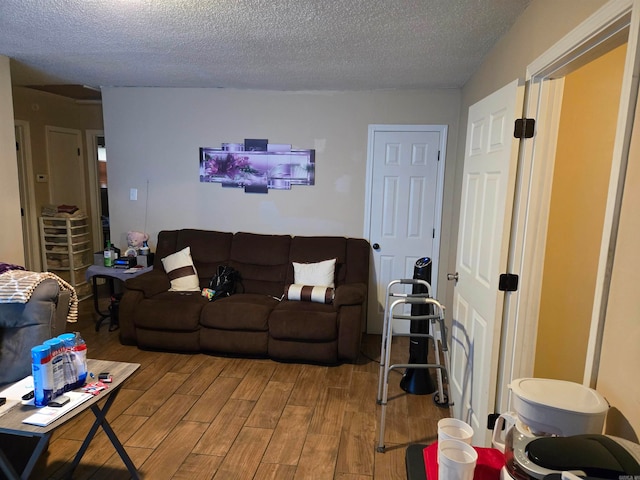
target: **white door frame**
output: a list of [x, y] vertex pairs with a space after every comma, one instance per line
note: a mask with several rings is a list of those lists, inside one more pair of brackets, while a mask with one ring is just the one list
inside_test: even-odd
[[503, 331], [503, 345], [514, 347], [506, 352], [501, 362], [496, 406], [499, 412], [509, 410], [507, 386], [512, 378], [532, 376], [534, 363], [544, 254], [551, 195], [551, 184], [555, 155], [556, 133], [554, 128], [558, 125], [563, 76], [627, 40], [627, 50], [607, 201], [597, 275], [591, 326], [583, 384], [595, 387], [611, 275], [628, 154], [638, 90], [638, 73], [640, 69], [638, 50], [640, 15], [640, 0], [613, 0], [605, 5], [528, 66], [526, 76], [528, 89], [525, 101], [525, 115], [536, 120], [539, 128], [532, 140], [523, 141], [520, 185], [521, 191], [515, 205], [512, 238], [513, 251], [509, 261], [509, 271], [521, 273], [520, 290], [505, 298], [505, 323]]
[[438, 279], [440, 259], [440, 243], [442, 228], [442, 216], [444, 185], [444, 178], [446, 159], [446, 146], [448, 125], [429, 125], [369, 124], [368, 131], [367, 165], [366, 169], [363, 238], [370, 239], [371, 211], [373, 184], [374, 140], [377, 131], [405, 132], [438, 132], [440, 136], [440, 143], [439, 147], [440, 155], [438, 166], [436, 184], [436, 198], [434, 224], [435, 231], [433, 241], [432, 264], [432, 277], [431, 286], [433, 295], [437, 296]]
[[32, 157], [30, 127], [29, 122], [21, 120], [14, 120], [14, 124], [16, 129], [16, 140], [20, 146], [21, 154], [17, 155], [18, 160], [21, 164], [20, 172], [22, 177], [19, 180], [25, 201], [23, 208], [23, 214], [25, 219], [26, 229], [23, 233], [24, 242], [27, 247], [25, 250], [27, 255], [25, 259], [25, 267], [30, 270], [35, 271], [40, 271], [42, 266], [40, 253], [36, 205], [35, 195], [34, 174]]
[[101, 251], [104, 246], [102, 235], [101, 206], [100, 199], [100, 190], [97, 165], [97, 150], [98, 146], [97, 137], [104, 137], [104, 130], [86, 130], [87, 159], [89, 192], [89, 204], [91, 219], [91, 228], [93, 232], [93, 245], [94, 251]]

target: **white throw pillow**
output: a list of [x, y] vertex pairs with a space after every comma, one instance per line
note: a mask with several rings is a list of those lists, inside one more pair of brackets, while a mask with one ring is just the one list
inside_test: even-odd
[[190, 247], [187, 247], [182, 250], [166, 257], [161, 260], [164, 268], [168, 276], [171, 283], [170, 291], [200, 291], [199, 280], [190, 252]]
[[335, 287], [334, 281], [336, 258], [316, 263], [299, 263], [293, 262], [294, 272], [294, 283], [299, 285], [322, 286], [333, 288]]

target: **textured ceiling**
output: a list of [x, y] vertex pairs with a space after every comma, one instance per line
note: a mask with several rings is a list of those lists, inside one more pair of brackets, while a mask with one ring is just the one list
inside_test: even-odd
[[497, 40], [507, 31], [531, 0], [0, 0], [0, 53], [11, 58], [12, 81], [16, 85], [53, 84], [79, 84], [93, 87], [116, 86], [205, 87], [282, 90], [352, 90], [434, 88], [459, 88], [465, 83]]

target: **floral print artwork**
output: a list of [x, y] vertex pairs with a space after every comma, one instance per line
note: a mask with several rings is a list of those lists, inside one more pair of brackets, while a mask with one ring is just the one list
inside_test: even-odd
[[244, 188], [245, 192], [256, 193], [267, 193], [269, 189], [290, 189], [292, 185], [314, 185], [315, 179], [315, 150], [295, 150], [278, 152], [260, 151], [230, 151], [219, 148], [201, 147], [200, 152], [200, 182], [209, 183], [221, 183], [223, 187]]

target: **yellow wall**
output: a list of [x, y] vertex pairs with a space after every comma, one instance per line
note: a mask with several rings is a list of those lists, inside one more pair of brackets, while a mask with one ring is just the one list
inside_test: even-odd
[[534, 375], [538, 377], [553, 378], [582, 382], [588, 341], [605, 209], [626, 49], [623, 45], [565, 77], [565, 81], [555, 163], [545, 258]]
[[620, 216], [620, 221], [608, 303], [596, 389], [604, 395], [612, 406], [607, 416], [606, 433], [637, 441], [640, 431], [640, 296], [638, 290], [640, 283], [640, 252], [639, 248], [640, 228], [640, 217], [638, 213], [640, 204], [640, 104], [636, 110]]

